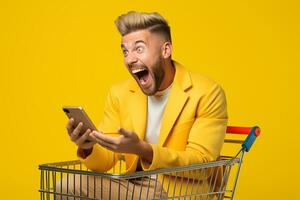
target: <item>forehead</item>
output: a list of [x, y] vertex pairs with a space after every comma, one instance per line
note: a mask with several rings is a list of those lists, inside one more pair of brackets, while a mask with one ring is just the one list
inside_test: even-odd
[[130, 33], [123, 36], [121, 42], [121, 47], [124, 47], [129, 48], [136, 45], [136, 44], [140, 42], [142, 43], [146, 43], [144, 44], [149, 45], [152, 43], [156, 41], [159, 41], [159, 37], [158, 34], [154, 34], [152, 33], [148, 30], [139, 30]]

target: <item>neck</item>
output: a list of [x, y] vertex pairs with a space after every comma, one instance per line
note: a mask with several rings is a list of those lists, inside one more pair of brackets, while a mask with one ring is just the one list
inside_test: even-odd
[[165, 68], [164, 72], [165, 70], [165, 76], [160, 86], [159, 91], [165, 90], [167, 88], [171, 85], [174, 79], [175, 73], [175, 68], [171, 59], [168, 59], [165, 63], [164, 70]]

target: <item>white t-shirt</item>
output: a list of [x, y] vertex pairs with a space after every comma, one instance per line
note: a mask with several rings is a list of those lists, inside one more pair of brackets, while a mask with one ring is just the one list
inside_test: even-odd
[[148, 104], [147, 111], [147, 123], [146, 136], [145, 138], [147, 142], [153, 144], [157, 144], [158, 138], [160, 131], [161, 125], [161, 121], [163, 116], [164, 110], [165, 109], [172, 84], [169, 87], [162, 91], [158, 91], [155, 95], [151, 96], [148, 96], [148, 100], [147, 103]]

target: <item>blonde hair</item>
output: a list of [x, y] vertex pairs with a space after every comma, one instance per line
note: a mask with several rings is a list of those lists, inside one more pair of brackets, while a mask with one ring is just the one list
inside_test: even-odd
[[159, 14], [155, 12], [150, 13], [142, 12], [131, 11], [129, 12], [121, 15], [115, 20], [115, 24], [118, 30], [122, 36], [123, 36], [135, 31], [142, 30], [146, 29], [153, 33], [159, 33], [163, 35], [167, 41], [171, 42], [171, 37], [170, 28], [166, 20]]

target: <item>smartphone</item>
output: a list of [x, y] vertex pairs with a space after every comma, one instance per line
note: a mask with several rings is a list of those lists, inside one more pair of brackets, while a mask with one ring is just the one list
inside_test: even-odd
[[96, 130], [97, 132], [97, 129], [82, 107], [78, 106], [64, 106], [63, 109], [64, 113], [66, 114], [69, 119], [72, 118], [73, 118], [75, 123], [74, 122], [75, 126], [74, 129], [81, 121], [83, 124], [80, 135], [81, 134], [86, 133], [84, 132], [88, 129], [92, 130], [90, 131]]

